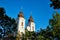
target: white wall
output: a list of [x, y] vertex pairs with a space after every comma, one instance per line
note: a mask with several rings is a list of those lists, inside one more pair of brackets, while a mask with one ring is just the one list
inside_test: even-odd
[[[21, 34], [21, 32], [25, 34], [25, 19], [21, 17], [19, 17], [18, 24], [18, 32], [20, 32]], [[21, 26], [21, 24], [23, 21], [23, 26]]]

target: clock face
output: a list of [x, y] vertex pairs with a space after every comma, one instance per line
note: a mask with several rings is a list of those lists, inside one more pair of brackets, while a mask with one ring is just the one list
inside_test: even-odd
[[23, 29], [23, 22], [21, 22], [21, 25]]

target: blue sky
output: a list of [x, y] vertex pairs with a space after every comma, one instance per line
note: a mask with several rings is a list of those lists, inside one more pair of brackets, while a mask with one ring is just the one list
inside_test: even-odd
[[[17, 19], [17, 17], [20, 11], [21, 11], [21, 6], [23, 9], [22, 10], [24, 14], [24, 18], [26, 19], [26, 26], [28, 21], [28, 20], [31, 14], [34, 19], [36, 26], [36, 31], [40, 29], [40, 28], [44, 28], [42, 29], [46, 28], [49, 23], [49, 19], [52, 18], [52, 13], [54, 12], [53, 8], [50, 8], [50, 0], [0, 0], [0, 7], [4, 7], [6, 11], [6, 14], [11, 17]], [[32, 11], [32, 15], [31, 13]]]

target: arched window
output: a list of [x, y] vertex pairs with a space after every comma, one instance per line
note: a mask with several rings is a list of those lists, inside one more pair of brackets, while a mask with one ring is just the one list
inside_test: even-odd
[[21, 25], [23, 29], [23, 21], [21, 24]]
[[32, 26], [32, 30], [34, 30], [34, 26]]

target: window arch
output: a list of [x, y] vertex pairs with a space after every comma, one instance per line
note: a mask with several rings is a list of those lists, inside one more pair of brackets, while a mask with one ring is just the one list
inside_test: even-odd
[[32, 26], [32, 30], [34, 30], [34, 26]]
[[23, 22], [21, 22], [21, 25], [23, 29]]

